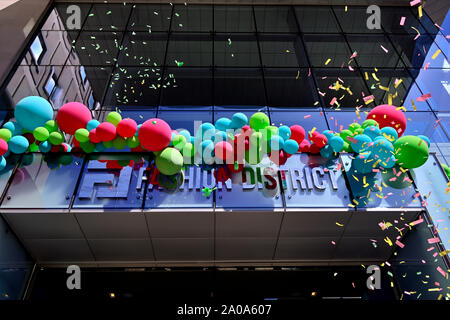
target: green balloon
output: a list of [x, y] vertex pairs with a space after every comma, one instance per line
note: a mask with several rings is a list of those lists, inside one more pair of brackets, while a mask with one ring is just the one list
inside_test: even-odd
[[195, 146], [191, 143], [186, 143], [182, 150], [181, 150], [184, 157], [194, 157], [195, 153]]
[[183, 157], [177, 149], [169, 147], [163, 150], [157, 157], [155, 161], [156, 166], [160, 172], [166, 175], [173, 175], [181, 171], [183, 164]]
[[[397, 167], [395, 173], [394, 172], [393, 168], [385, 169], [382, 173], [382, 178], [385, 184], [393, 188], [398, 189], [404, 189], [410, 186], [411, 184], [407, 171], [403, 172]], [[405, 177], [407, 178], [409, 179], [405, 179]], [[399, 174], [399, 176], [396, 175]], [[401, 172], [400, 174], [398, 173]]]
[[77, 140], [81, 143], [83, 143], [89, 141], [89, 131], [86, 129], [82, 128], [75, 130], [75, 136], [76, 140]]
[[354, 134], [363, 134], [364, 130], [365, 129], [363, 129], [359, 127], [360, 128], [356, 128], [354, 131]]
[[372, 119], [368, 119], [366, 120], [361, 124], [361, 128], [365, 129], [366, 128], [370, 126], [374, 126], [378, 128], [379, 128], [379, 124], [374, 120]]
[[63, 165], [70, 165], [72, 163], [73, 159], [72, 155], [70, 154], [66, 154], [62, 155], [59, 159], [59, 162]]
[[176, 135], [173, 139], [173, 145], [176, 149], [181, 150], [186, 144], [186, 138], [182, 135]]
[[350, 143], [346, 142], [344, 142], [343, 148], [342, 150], [348, 153], [354, 152], [353, 151], [353, 150]]
[[395, 155], [397, 162], [401, 167], [410, 169], [417, 168], [424, 164], [428, 160], [429, 151], [428, 146], [426, 142], [420, 138], [416, 136], [403, 136], [394, 142]]
[[2, 139], [6, 141], [7, 142], [9, 141], [12, 136], [12, 135], [11, 131], [5, 128], [1, 128], [3, 129], [0, 129], [0, 139]]
[[265, 113], [260, 112], [256, 112], [258, 113], [253, 114], [250, 118], [249, 124], [252, 129], [256, 131], [257, 131], [266, 127], [270, 125], [270, 121], [268, 117]]
[[449, 167], [446, 165], [442, 163], [441, 164], [448, 178], [450, 179], [450, 167]]
[[38, 127], [33, 131], [33, 135], [35, 139], [42, 142], [42, 141], [46, 141], [48, 139], [50, 134], [48, 130], [44, 127]]
[[117, 162], [120, 166], [124, 167], [129, 165], [130, 164], [130, 160], [128, 159], [123, 159], [121, 160], [117, 160]]
[[261, 150], [261, 149], [254, 145], [251, 145], [249, 149], [250, 150], [246, 150], [244, 155], [245, 159], [245, 161], [251, 165], [255, 165], [261, 162], [264, 155], [264, 154]]
[[34, 143], [32, 143], [29, 147], [29, 151], [32, 152], [37, 152], [39, 151], [39, 147]]
[[49, 132], [49, 133], [57, 131], [59, 129], [57, 124], [55, 120], [50, 120], [46, 122], [44, 126]]
[[354, 134], [349, 130], [345, 129], [340, 132], [340, 136], [344, 141], [348, 143], [349, 141], [347, 139], [348, 136], [352, 136]]
[[126, 140], [123, 138], [119, 136], [112, 140], [112, 145], [115, 149], [120, 150], [124, 149], [127, 145]]
[[113, 147], [112, 141], [104, 141], [102, 142], [104, 146], [108, 149]]
[[80, 146], [84, 152], [89, 153], [90, 153], [94, 152], [96, 145], [93, 143], [89, 141], [86, 141], [88, 142], [80, 143]]
[[354, 122], [356, 123], [352, 123], [349, 125], [349, 129], [351, 132], [355, 132], [355, 130], [361, 127], [359, 124], [359, 123]]
[[116, 127], [118, 124], [122, 119], [121, 115], [117, 112], [110, 112], [107, 116], [107, 117], [106, 121], [115, 125]]
[[137, 136], [133, 136], [131, 137], [126, 139], [126, 143], [129, 148], [135, 148], [139, 146], [140, 142], [138, 137]]
[[64, 141], [64, 135], [62, 133], [58, 132], [52, 132], [52, 134], [51, 132], [48, 139], [49, 141], [52, 145], [61, 145]]

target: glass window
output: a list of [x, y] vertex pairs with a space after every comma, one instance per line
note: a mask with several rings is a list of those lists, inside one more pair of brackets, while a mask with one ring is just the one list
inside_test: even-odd
[[255, 6], [254, 8], [257, 27], [257, 32], [282, 32], [297, 33], [298, 31], [297, 25], [294, 12], [290, 6]]
[[267, 105], [266, 103], [263, 78], [262, 77], [262, 73], [260, 69], [241, 68], [237, 69], [216, 69], [214, 73], [214, 105], [235, 105], [262, 106]]
[[331, 130], [336, 132], [340, 132], [343, 130], [348, 128], [350, 124], [356, 122], [361, 123], [365, 120], [366, 116], [360, 114], [360, 116], [355, 112], [330, 111], [326, 111], [326, 115], [330, 129]]
[[251, 6], [230, 6], [214, 5], [214, 30], [217, 32], [255, 32], [255, 26], [253, 16], [253, 10]]
[[86, 77], [85, 67], [84, 66], [80, 66], [80, 74], [82, 81], [83, 84], [86, 83], [87, 78]]
[[329, 35], [317, 34], [305, 34], [304, 37], [305, 46], [309, 55], [310, 60], [312, 67], [337, 67], [346, 66], [352, 54], [349, 49], [343, 36], [330, 34]]
[[294, 35], [263, 35], [259, 37], [260, 50], [261, 49], [262, 64], [267, 67], [293, 67], [302, 66], [300, 67], [308, 66], [307, 60], [303, 46], [299, 37]]
[[213, 119], [212, 107], [187, 107], [183, 108], [169, 107], [160, 107], [158, 113], [158, 118], [164, 119], [170, 126], [174, 130], [179, 131], [183, 129], [188, 130], [191, 134], [191, 136], [194, 136], [196, 131], [201, 125], [201, 123], [209, 122], [211, 123]]
[[92, 92], [89, 96], [88, 103], [89, 108], [92, 110], [93, 110], [95, 106], [95, 102], [96, 103]]
[[[383, 29], [388, 33], [403, 34], [403, 35], [408, 34], [416, 36], [417, 32], [414, 28], [418, 30], [422, 34], [426, 33], [426, 31], [411, 10], [407, 7], [381, 7], [381, 24]], [[404, 16], [405, 19], [403, 25], [399, 24]]]
[[273, 68], [264, 68], [265, 80], [265, 84], [267, 89], [268, 103], [269, 106], [278, 107], [291, 107], [312, 108], [318, 105], [318, 96], [315, 87], [312, 76], [308, 76], [309, 70], [304, 68], [302, 69], [281, 68], [277, 69]]
[[45, 47], [42, 41], [41, 36], [40, 34], [39, 34], [32, 43], [30, 47], [30, 50], [34, 60], [36, 64], [39, 64], [42, 58], [42, 54], [44, 53], [45, 49]]
[[60, 155], [46, 155], [34, 153], [30, 153], [23, 156], [21, 162], [21, 166], [15, 173], [11, 184], [7, 192], [7, 196], [2, 204], [2, 208], [17, 208], [68, 209], [71, 202], [78, 177], [82, 167], [83, 160], [70, 154]]
[[[342, 28], [344, 33], [383, 33], [380, 21], [380, 29], [369, 29], [367, 26], [368, 18], [372, 15], [367, 13], [367, 6], [332, 6], [335, 13], [339, 23]], [[383, 13], [381, 9], [381, 16]]]
[[[433, 110], [438, 111], [450, 111], [450, 68], [448, 69], [443, 69], [411, 70], [417, 75], [416, 80], [418, 86], [423, 94], [430, 94], [431, 96], [427, 101], [430, 105]], [[421, 96], [422, 95], [417, 95], [414, 99]]]
[[[75, 27], [71, 24], [75, 22], [72, 16], [74, 12], [73, 10], [68, 10], [70, 5], [66, 3], [56, 3], [46, 22], [45, 22], [41, 30], [61, 30], [59, 31], [67, 30], [71, 30]], [[80, 8], [80, 29], [83, 25], [85, 20], [89, 13], [92, 4], [88, 4], [76, 3], [77, 7]]]
[[166, 50], [167, 34], [163, 33], [132, 32], [133, 33], [126, 33], [123, 48], [120, 53], [119, 62], [120, 66], [160, 66], [164, 64], [164, 58]]
[[79, 37], [74, 45], [74, 49], [79, 59], [79, 64], [87, 66], [111, 66], [116, 64], [120, 46], [122, 41], [123, 33], [117, 32], [81, 32]]
[[126, 27], [127, 22], [129, 19], [132, 6], [128, 4], [124, 5], [123, 3], [121, 4], [97, 4], [93, 5], [91, 10], [87, 18], [82, 30], [85, 31], [124, 31]]
[[172, 10], [172, 6], [168, 4], [136, 4], [131, 14], [130, 21], [128, 26], [128, 30], [137, 31], [157, 32], [160, 31], [168, 32], [169, 27], [171, 18]]
[[212, 37], [207, 34], [190, 34], [184, 33], [182, 34], [175, 34], [170, 37], [167, 55], [166, 66], [185, 67], [212, 66]]
[[339, 33], [340, 29], [337, 23], [333, 13], [330, 7], [326, 6], [296, 6], [295, 10], [300, 28], [303, 33]]
[[48, 96], [51, 96], [53, 92], [53, 91], [57, 85], [57, 78], [55, 74], [52, 74], [49, 78], [46, 85], [45, 84], [45, 88], [44, 88]]
[[[434, 52], [431, 48], [433, 41], [431, 37], [425, 34], [414, 40], [415, 36], [413, 35], [389, 35], [396, 49], [399, 53], [402, 59], [407, 67], [421, 68], [423, 66], [428, 53], [432, 51], [431, 56], [438, 49], [435, 45]], [[430, 64], [435, 62], [431, 59], [426, 60], [431, 60]]]
[[205, 5], [189, 5], [185, 3], [185, 4], [174, 5], [174, 10], [171, 27], [172, 31], [185, 32], [211, 32], [213, 29], [213, 7]]
[[321, 132], [329, 129], [325, 119], [323, 112], [321, 112], [319, 108], [315, 109], [307, 109], [300, 111], [290, 109], [276, 108], [270, 107], [270, 116], [272, 125], [278, 126], [285, 125], [289, 126], [296, 125], [300, 125], [304, 128], [306, 133], [310, 131], [315, 127], [317, 131]]
[[214, 38], [214, 63], [216, 66], [233, 67], [255, 67], [260, 66], [260, 59], [256, 37], [254, 35], [236, 34], [229, 35], [219, 34]]

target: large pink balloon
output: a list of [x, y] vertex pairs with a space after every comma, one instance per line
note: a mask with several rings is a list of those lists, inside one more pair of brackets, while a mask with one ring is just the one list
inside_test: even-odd
[[379, 124], [379, 128], [390, 127], [394, 128], [397, 132], [399, 137], [404, 133], [406, 128], [407, 120], [404, 114], [401, 110], [397, 110], [397, 107], [389, 105], [379, 105], [371, 110], [368, 115], [366, 119], [373, 119]]
[[82, 128], [86, 128], [87, 124], [92, 118], [90, 111], [86, 106], [80, 103], [76, 102], [71, 102], [62, 106], [57, 112], [56, 121], [59, 127], [62, 131], [72, 135], [74, 135], [76, 130]]
[[144, 122], [140, 128], [138, 134], [139, 140], [142, 146], [146, 149], [150, 151], [160, 151], [166, 148], [170, 144], [172, 137], [172, 132], [170, 126], [163, 120], [157, 118], [153, 118]]
[[112, 123], [106, 122], [102, 122], [104, 123], [100, 123], [95, 129], [96, 131], [95, 133], [96, 137], [102, 141], [109, 141], [113, 140], [116, 136], [116, 128]]

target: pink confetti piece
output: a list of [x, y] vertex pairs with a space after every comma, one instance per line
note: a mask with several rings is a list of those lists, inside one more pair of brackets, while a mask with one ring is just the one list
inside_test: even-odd
[[334, 245], [335, 245], [337, 244], [333, 241], [330, 242]]
[[395, 244], [399, 246], [400, 248], [404, 248], [405, 245], [398, 240], [396, 240]]
[[436, 23], [434, 25], [441, 30], [445, 30], [443, 28]]
[[409, 224], [413, 226], [424, 222], [425, 221], [421, 218], [419, 219], [414, 221]]
[[309, 67], [308, 72], [308, 78], [311, 74], [311, 69]]
[[410, 6], [414, 6], [422, 2], [420, 1], [422, 0], [414, 0], [410, 2]]
[[403, 26], [404, 24], [406, 19], [407, 18], [403, 16], [402, 18], [401, 16], [400, 25]]
[[436, 268], [439, 273], [441, 273], [442, 276], [446, 277], [446, 273], [442, 268], [438, 266], [437, 268]]
[[352, 66], [349, 65], [348, 68], [350, 71], [354, 71], [354, 67], [353, 69]]
[[337, 99], [336, 97], [335, 97], [331, 100], [330, 105], [334, 105], [336, 103]]
[[417, 100], [416, 98], [417, 102], [422, 102], [427, 100], [431, 98], [431, 93], [429, 93], [422, 95], [423, 96], [417, 98]]
[[420, 192], [418, 192], [412, 197], [416, 198], [420, 196]]
[[372, 95], [368, 96], [367, 96], [362, 99], [365, 101], [366, 103], [366, 101], [374, 99], [374, 96]]
[[431, 251], [435, 249], [435, 247], [431, 247], [427, 249], [427, 252]]
[[304, 119], [311, 118], [311, 115], [306, 115], [305, 114]]
[[357, 52], [355, 51], [352, 55], [351, 57], [350, 55], [350, 59], [352, 59], [357, 56]]
[[436, 251], [433, 255], [433, 257], [436, 257], [438, 254]]
[[424, 65], [424, 70], [427, 70], [430, 64], [430, 62], [427, 62], [425, 66]]
[[450, 39], [450, 35], [448, 35], [447, 34], [446, 39]]
[[440, 242], [440, 238], [431, 238], [427, 240], [429, 244], [438, 243]]
[[384, 50], [386, 54], [387, 53], [390, 51], [387, 49], [382, 45], [379, 46], [383, 49], [383, 52]]

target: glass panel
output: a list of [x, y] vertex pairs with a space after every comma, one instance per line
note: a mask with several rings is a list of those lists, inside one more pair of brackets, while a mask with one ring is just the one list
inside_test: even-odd
[[284, 179], [283, 184], [286, 183], [284, 194], [286, 201], [286, 207], [291, 208], [300, 207], [298, 208], [319, 207], [347, 207], [351, 201], [349, 192], [346, 185], [345, 178], [338, 166], [340, 163], [339, 158], [331, 159], [325, 159], [318, 155], [310, 155], [304, 153], [292, 155], [280, 169], [284, 171]]
[[276, 107], [290, 107], [311, 108], [318, 104], [318, 96], [316, 92], [312, 77], [308, 77], [309, 69], [277, 69], [273, 68], [269, 69], [267, 67], [264, 71], [268, 98], [268, 105]]
[[375, 67], [379, 68], [384, 67], [403, 67], [404, 65], [400, 58], [391, 44], [387, 36], [381, 35], [348, 35], [347, 38], [349, 42], [352, 52], [357, 52], [356, 61], [360, 67]]
[[7, 192], [7, 196], [2, 204], [2, 208], [31, 208], [54, 209], [59, 208], [64, 209], [68, 209], [73, 195], [76, 184], [82, 165], [82, 159], [69, 154], [61, 155], [45, 155], [32, 153], [24, 155], [21, 162], [21, 167], [16, 171], [11, 184]]
[[372, 169], [371, 173], [363, 174], [356, 172], [353, 163], [353, 157], [342, 153], [341, 157], [345, 170], [351, 191], [354, 198], [353, 205], [357, 207], [365, 208], [386, 208], [421, 207], [421, 201], [416, 195], [415, 187], [407, 173], [403, 173], [398, 167], [383, 170], [379, 169]]
[[213, 11], [212, 6], [200, 5], [188, 5], [185, 3], [184, 5], [180, 4], [174, 6], [174, 11], [172, 23], [172, 31], [189, 32], [211, 32], [213, 29], [213, 25], [212, 21], [213, 17]]
[[123, 33], [113, 32], [81, 32], [79, 37], [74, 45], [74, 49], [79, 59], [80, 64], [87, 66], [91, 65], [106, 66], [110, 65], [111, 66], [116, 64], [120, 46], [122, 41]]
[[306, 133], [310, 131], [314, 128], [316, 128], [316, 130], [321, 132], [328, 129], [328, 127], [324, 116], [320, 109], [308, 109], [300, 111], [290, 109], [286, 109], [276, 108], [271, 107], [270, 110], [272, 125], [278, 126], [285, 125], [289, 126], [296, 125], [300, 125], [304, 128]]
[[340, 33], [340, 28], [339, 28], [333, 13], [330, 7], [326, 6], [316, 6], [312, 7], [306, 6], [296, 6], [295, 10], [300, 28], [303, 33]]
[[[414, 73], [418, 73], [416, 80], [417, 84], [421, 90], [422, 94], [430, 94], [431, 96], [427, 101], [430, 105], [433, 110], [438, 111], [450, 111], [450, 68], [439, 70], [440, 69], [417, 70], [413, 70]], [[421, 96], [421, 94], [411, 98], [417, 99], [416, 98]]]
[[214, 8], [214, 30], [217, 32], [255, 32], [255, 26], [253, 16], [253, 11], [251, 6], [226, 6], [216, 5]]
[[40, 62], [40, 58], [44, 50], [39, 36], [37, 36], [33, 42], [30, 47], [30, 50], [34, 59], [35, 62], [38, 63]]
[[281, 197], [277, 174], [278, 168], [267, 156], [264, 156], [261, 162], [257, 165], [250, 165], [246, 164], [244, 171], [230, 174], [231, 179], [227, 180], [227, 185], [216, 190], [216, 208], [283, 208], [283, 203]]
[[130, 33], [126, 33], [123, 48], [120, 53], [119, 62], [120, 66], [149, 66], [162, 65], [164, 64], [164, 58], [166, 49], [167, 35], [164, 33], [151, 33], [151, 34], [144, 32], [134, 32]]
[[249, 120], [252, 115], [257, 112], [262, 112], [266, 114], [270, 117], [269, 112], [267, 107], [262, 107], [264, 106], [250, 108], [247, 106], [229, 106], [225, 107], [215, 106], [214, 109], [214, 122], [215, 122], [219, 119], [224, 117], [230, 119], [232, 118], [233, 114], [237, 113], [238, 112], [242, 113], [246, 115], [248, 120]]
[[64, 65], [68, 57], [75, 39], [73, 32], [57, 31], [42, 31], [36, 38], [32, 44], [29, 51], [25, 55], [24, 59], [21, 61], [21, 65], [38, 65], [42, 66], [55, 65], [59, 66]]
[[77, 209], [82, 208], [117, 209], [141, 209], [145, 189], [143, 185], [145, 169], [148, 167], [147, 155], [139, 154], [119, 154], [115, 154], [95, 156], [91, 156], [85, 167], [83, 174], [73, 207]]
[[347, 64], [352, 54], [350, 52], [343, 36], [339, 35], [324, 35], [304, 34], [304, 41], [310, 60], [312, 67], [340, 67]]
[[199, 66], [212, 66], [212, 38], [210, 35], [200, 34], [184, 34], [175, 34], [170, 38], [169, 43], [166, 62], [164, 63], [168, 66], [186, 67]]
[[195, 105], [210, 106], [213, 104], [212, 71], [210, 68], [175, 68], [166, 68], [163, 84], [161, 101], [161, 105], [173, 105], [177, 106], [190, 105]]
[[[208, 187], [213, 190], [215, 183], [214, 177], [211, 171], [202, 170], [200, 167], [194, 166], [190, 166], [185, 169], [182, 175], [177, 176], [178, 180], [177, 189], [175, 190], [164, 189], [158, 186], [159, 183], [171, 183], [167, 176], [162, 176], [161, 174], [155, 173], [155, 170], [151, 170], [149, 176], [149, 184], [145, 206], [145, 208], [213, 208], [213, 194], [207, 195], [206, 194], [202, 195], [203, 191], [203, 188]], [[184, 181], [180, 180], [184, 177]]]
[[340, 132], [343, 130], [348, 128], [350, 124], [356, 122], [361, 123], [365, 120], [364, 116], [363, 119], [354, 112], [348, 112], [336, 111], [334, 112], [330, 111], [326, 111], [326, 115], [330, 129], [331, 130], [336, 132]]
[[[422, 35], [414, 41], [415, 35], [389, 35], [390, 38], [394, 45], [396, 49], [400, 54], [407, 67], [411, 67], [420, 68], [423, 66], [428, 53], [434, 54], [437, 49], [435, 45], [434, 51], [430, 48], [433, 44], [433, 39], [426, 35]], [[432, 62], [435, 65], [435, 60], [429, 59], [426, 61], [430, 60], [430, 66]]]
[[172, 6], [168, 4], [136, 4], [132, 12], [129, 23], [128, 30], [137, 31], [148, 31], [146, 32], [162, 31], [167, 32], [169, 28], [172, 11]]
[[18, 155], [11, 154], [7, 156], [4, 156], [7, 164], [6, 165], [1, 171], [0, 169], [0, 195], [3, 195], [3, 193], [12, 174], [13, 170], [16, 165], [19, 160], [20, 162], [20, 156]]
[[[72, 16], [74, 12], [73, 8], [69, 7], [73, 4], [67, 3], [56, 3], [54, 7], [47, 20], [43, 25], [42, 30], [71, 30], [74, 28], [73, 23], [73, 18]], [[80, 10], [80, 28], [83, 26], [84, 22], [88, 15], [90, 10], [91, 6], [90, 4], [85, 4], [77, 3], [76, 5]]]
[[242, 68], [238, 69], [217, 69], [214, 74], [214, 105], [238, 105], [257, 106], [266, 105], [266, 103], [262, 73], [259, 69], [253, 69]]
[[[368, 7], [352, 6], [333, 6], [333, 9], [337, 17], [339, 23], [345, 33], [384, 33], [380, 25], [380, 29], [369, 29], [367, 26], [367, 22], [370, 15], [366, 13]], [[381, 10], [381, 16], [383, 13]]]
[[131, 5], [117, 4], [94, 4], [89, 14], [83, 27], [83, 31], [124, 31], [127, 23], [129, 19], [131, 10], [132, 9]]
[[49, 78], [49, 79], [46, 85], [45, 86], [45, 91], [47, 92], [48, 96], [50, 96], [54, 89], [56, 85], [56, 82], [53, 75]]
[[[417, 32], [411, 27], [413, 27], [418, 30], [422, 34], [426, 33], [425, 30], [417, 19], [415, 15], [410, 11], [409, 7], [381, 7], [381, 24], [383, 29], [390, 33], [403, 34], [408, 34], [416, 36]], [[403, 25], [400, 25], [403, 16], [405, 19]]]
[[258, 49], [257, 41], [254, 35], [235, 34], [229, 35], [220, 34], [215, 37], [214, 44], [214, 63], [216, 66], [235, 67], [237, 66], [242, 67], [253, 67], [260, 66], [260, 59]]
[[324, 108], [339, 109], [353, 109], [357, 107], [365, 106], [363, 98], [371, 95], [358, 69], [353, 69], [354, 71], [344, 69], [318, 68], [314, 68], [313, 72], [319, 87], [319, 94], [324, 103]]
[[193, 136], [195, 133], [197, 128], [200, 127], [201, 123], [208, 122], [212, 122], [212, 107], [208, 107], [198, 108], [190, 107], [192, 108], [167, 108], [164, 110], [159, 109], [158, 114], [158, 118], [160, 118], [167, 122], [173, 130], [179, 131], [185, 129], [189, 131]]
[[258, 32], [282, 32], [297, 33], [298, 31], [294, 12], [290, 6], [255, 6], [254, 8]]
[[308, 66], [304, 48], [299, 37], [294, 35], [289, 36], [289, 35], [263, 35], [259, 37], [259, 45], [260, 43], [262, 62], [265, 67], [289, 67]]

